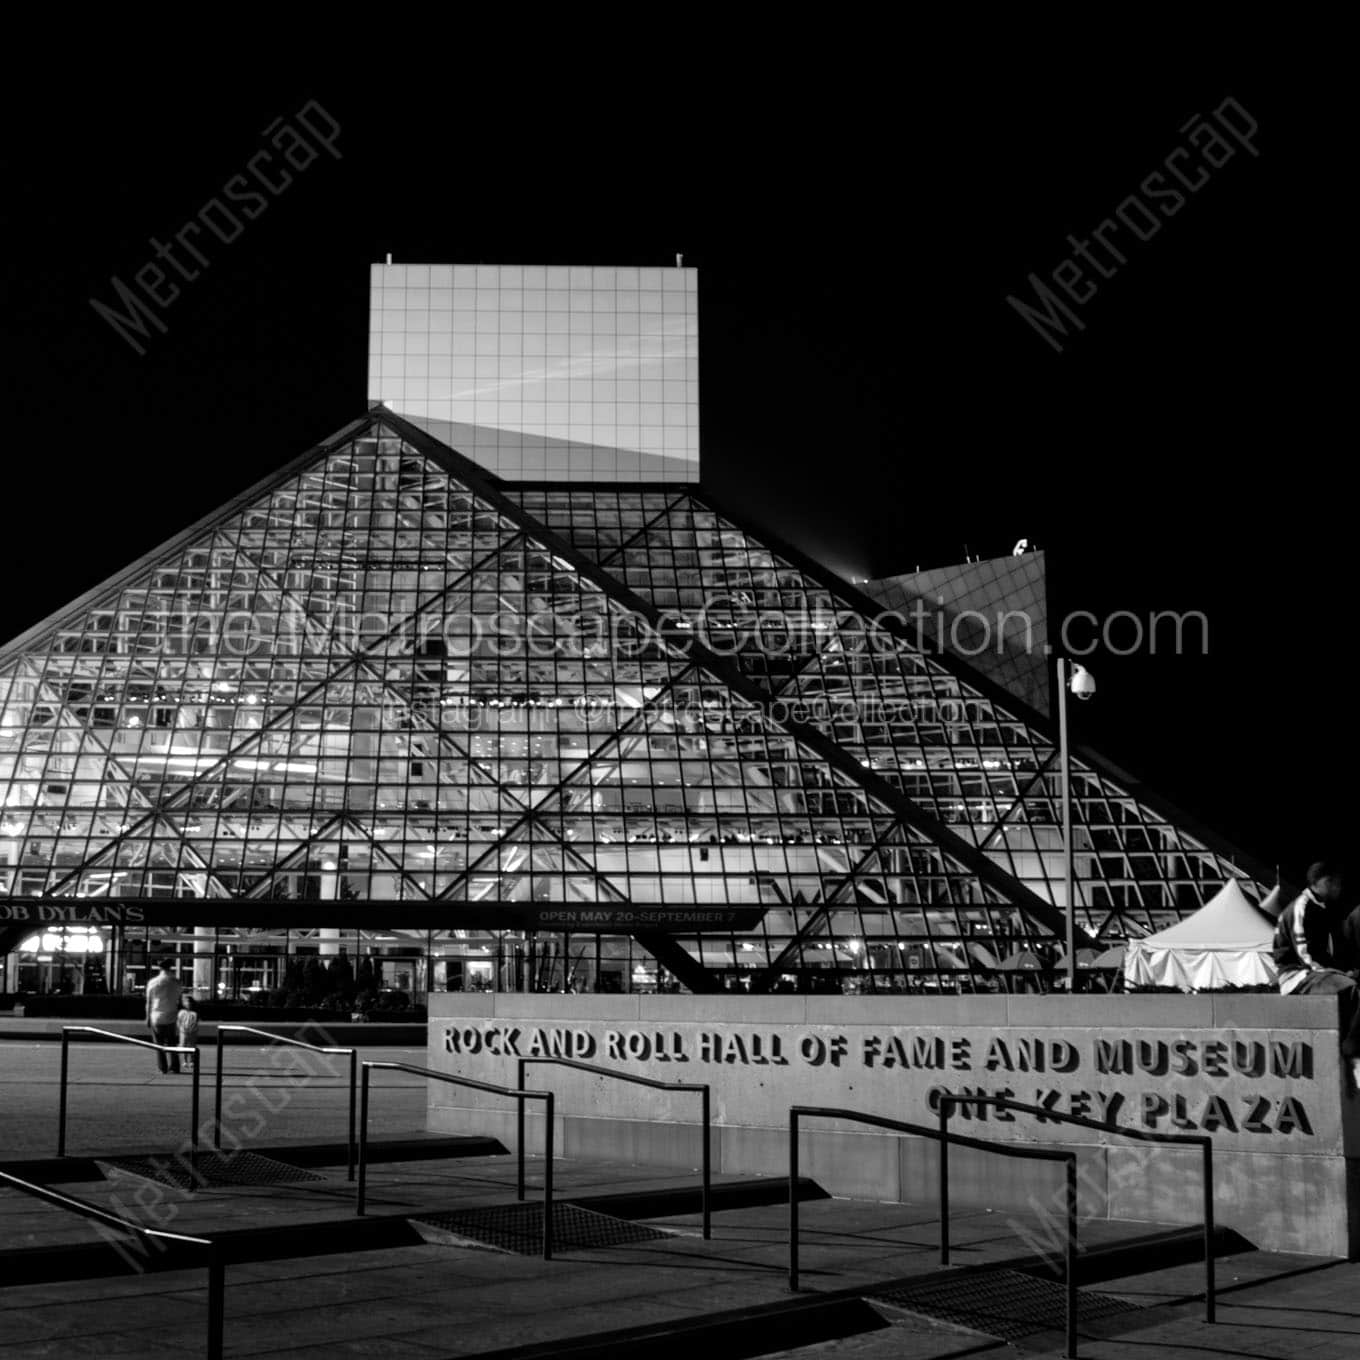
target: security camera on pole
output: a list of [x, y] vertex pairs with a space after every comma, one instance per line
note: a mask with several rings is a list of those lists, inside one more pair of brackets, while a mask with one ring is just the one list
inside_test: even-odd
[[1071, 674], [1069, 679], [1067, 660], [1060, 657], [1057, 662], [1061, 778], [1062, 782], [1062, 815], [1066, 929], [1066, 958], [1069, 996], [1076, 992], [1075, 902], [1071, 821], [1070, 766], [1067, 726], [1067, 710], [1066, 695], [1069, 687], [1076, 698], [1090, 700], [1096, 692], [1096, 683], [1091, 673], [1079, 663], [1071, 663]]

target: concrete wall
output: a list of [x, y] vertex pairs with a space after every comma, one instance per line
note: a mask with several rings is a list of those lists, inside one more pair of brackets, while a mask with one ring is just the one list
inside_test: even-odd
[[[921, 998], [497, 995], [431, 994], [429, 1032], [432, 1068], [514, 1087], [517, 1055], [566, 1054], [623, 1072], [669, 1081], [709, 1082], [713, 1091], [713, 1167], [727, 1173], [783, 1174], [787, 1169], [788, 1107], [793, 1104], [839, 1107], [930, 1125], [935, 1091], [1000, 1095], [1138, 1128], [1213, 1135], [1217, 1220], [1265, 1249], [1339, 1256], [1360, 1256], [1360, 1107], [1338, 1054], [1336, 998], [1259, 995]], [[1080, 1206], [1084, 1215], [1191, 1224], [1200, 1220], [1199, 1150], [1151, 1145], [1019, 1114], [1008, 1120], [978, 1107], [955, 1115], [957, 1129], [990, 1140], [1079, 1148]], [[554, 1090], [556, 1153], [569, 1157], [605, 1157], [687, 1168], [700, 1164], [699, 1097], [658, 1091], [554, 1066], [530, 1067], [527, 1084]], [[937, 1197], [937, 1144], [820, 1118], [800, 1138], [802, 1171], [845, 1198], [931, 1202]], [[957, 1148], [950, 1154], [953, 1203], [1001, 1210], [1060, 1203], [1062, 1167]], [[494, 1134], [513, 1146], [516, 1119], [512, 1102], [432, 1081], [428, 1123], [433, 1132]], [[530, 1147], [542, 1150], [542, 1117], [536, 1104], [529, 1122]]]

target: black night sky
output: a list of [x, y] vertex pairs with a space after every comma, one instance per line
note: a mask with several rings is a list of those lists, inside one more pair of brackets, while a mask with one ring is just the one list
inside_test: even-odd
[[[703, 69], [672, 103], [659, 74], [510, 79], [502, 68], [430, 83], [390, 65], [384, 76], [318, 72], [264, 88], [212, 78], [77, 85], [56, 120], [13, 108], [6, 175], [5, 325], [12, 355], [0, 636], [14, 635], [365, 410], [368, 265], [391, 251], [396, 262], [685, 263], [700, 268], [704, 480], [738, 509], [852, 575], [878, 574], [1004, 553], [1023, 535], [1048, 550], [1054, 610], [1202, 610], [1209, 618], [1208, 656], [1091, 656], [1101, 694], [1074, 714], [1075, 734], [1295, 881], [1311, 858], [1351, 852], [1349, 769], [1360, 745], [1348, 715], [1351, 556], [1342, 459], [1342, 347], [1323, 337], [1341, 262], [1343, 111], [1284, 96], [1255, 70], [1215, 68], [1175, 82], [1154, 68], [1127, 82], [1018, 71], [1003, 88], [969, 61], [914, 85], [920, 55], [894, 72], [845, 72], [833, 90], [800, 68]], [[340, 160], [319, 159], [232, 244], [210, 243], [210, 265], [162, 315], [167, 328], [138, 356], [89, 306], [153, 257], [148, 238], [170, 236], [264, 145], [264, 128], [312, 98], [338, 120]], [[1086, 326], [1055, 353], [1004, 301], [1069, 256], [1068, 231], [1084, 238], [1186, 138], [1182, 125], [1233, 96], [1259, 123], [1256, 158], [1241, 149], [1079, 309]]]

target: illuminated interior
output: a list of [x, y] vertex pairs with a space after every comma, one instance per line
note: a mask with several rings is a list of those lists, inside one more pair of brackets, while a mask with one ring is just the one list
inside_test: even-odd
[[[112, 991], [142, 986], [152, 955], [169, 948], [205, 995], [240, 996], [283, 989], [289, 960], [312, 955], [383, 961], [382, 985], [417, 996], [430, 989], [820, 987], [853, 992], [1008, 988], [1028, 960], [1056, 964], [1064, 901], [1056, 738], [1049, 722], [951, 658], [929, 656], [870, 616], [870, 603], [823, 569], [765, 545], [693, 485], [509, 485], [380, 408], [0, 651], [0, 905], [0, 956], [43, 953], [50, 932], [3, 914], [17, 903], [79, 904], [88, 948], [57, 950], [67, 960], [99, 951]], [[1085, 761], [1073, 760], [1077, 923], [1095, 951], [1188, 915], [1232, 876], [1255, 901], [1266, 891], [1228, 856]], [[754, 925], [738, 930], [546, 931], [518, 910], [556, 905], [615, 909], [753, 907]], [[99, 924], [98, 905], [140, 906], [148, 923]]]

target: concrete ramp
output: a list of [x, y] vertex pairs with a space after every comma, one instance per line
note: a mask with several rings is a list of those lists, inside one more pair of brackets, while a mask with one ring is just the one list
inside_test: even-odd
[[127, 1176], [153, 1181], [181, 1189], [238, 1186], [262, 1186], [298, 1182], [317, 1182], [325, 1178], [310, 1171], [269, 1157], [247, 1152], [226, 1154], [216, 1151], [201, 1151], [193, 1162], [184, 1154], [156, 1154], [95, 1159], [100, 1170], [109, 1179]]
[[[519, 1255], [540, 1255], [543, 1249], [544, 1207], [541, 1202], [517, 1202], [413, 1217], [408, 1221], [424, 1241], [437, 1244], [484, 1249]], [[553, 1209], [553, 1249], [555, 1253], [614, 1247], [659, 1240], [678, 1235], [641, 1223], [590, 1210], [575, 1204], [557, 1202]]]
[[[865, 1294], [871, 1302], [1013, 1343], [1047, 1333], [1061, 1333], [1065, 1327], [1066, 1290], [1062, 1284], [1014, 1268], [955, 1272], [911, 1282], [893, 1289]], [[1086, 1331], [1094, 1324], [1139, 1310], [1139, 1305], [1083, 1287], [1077, 1294], [1078, 1327]]]

